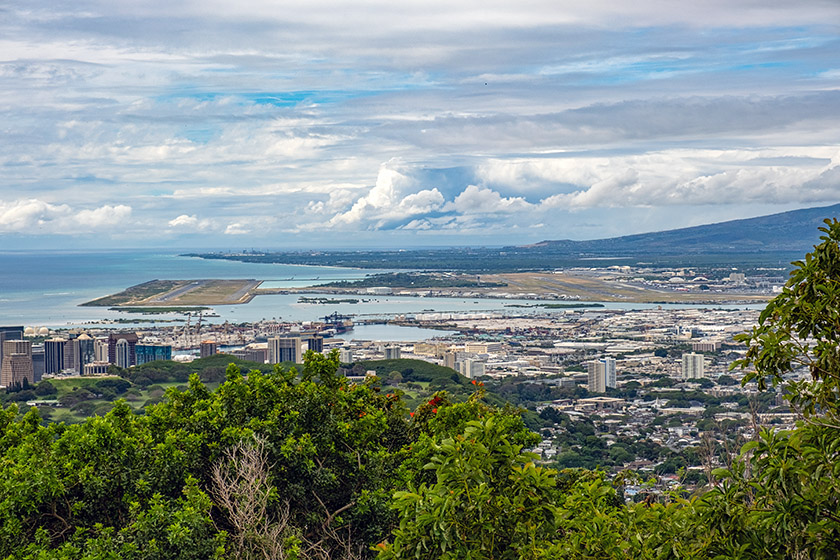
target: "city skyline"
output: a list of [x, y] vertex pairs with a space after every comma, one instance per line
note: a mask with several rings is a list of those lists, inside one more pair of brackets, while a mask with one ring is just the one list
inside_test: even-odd
[[593, 239], [682, 227], [837, 203], [840, 192], [840, 6], [836, 2], [712, 1], [690, 6], [659, 0], [627, 5], [617, 2], [459, 3], [316, 2], [280, 6], [267, 2], [108, 3], [92, 0], [72, 3], [12, 1], [4, 7], [0, 60], [4, 129], [0, 159], [0, 245], [5, 249], [150, 246], [154, 247], [273, 248], [501, 245], [552, 239]]

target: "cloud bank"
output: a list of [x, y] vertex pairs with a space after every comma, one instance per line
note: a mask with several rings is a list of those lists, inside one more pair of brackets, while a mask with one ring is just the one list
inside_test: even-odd
[[95, 234], [98, 243], [120, 245], [133, 236], [153, 245], [249, 246], [276, 247], [527, 243], [546, 238], [592, 238], [689, 225], [836, 202], [840, 199], [840, 3], [712, 0], [696, 6], [662, 0], [570, 2], [311, 2], [282, 9], [273, 1], [118, 3], [90, 0], [69, 5], [41, 0], [11, 0], [0, 22], [0, 232], [27, 246], [74, 244], [77, 236]]

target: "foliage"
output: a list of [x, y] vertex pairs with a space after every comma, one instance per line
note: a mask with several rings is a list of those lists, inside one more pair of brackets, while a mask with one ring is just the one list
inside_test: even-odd
[[420, 360], [406, 359], [392, 359], [388, 360], [374, 360], [359, 362], [365, 369], [375, 371], [378, 377], [386, 377], [395, 371], [401, 374], [403, 381], [416, 382], [438, 382], [445, 381], [455, 386], [462, 386], [467, 387], [471, 384], [469, 379], [459, 374], [453, 375], [455, 371], [449, 368]]
[[[751, 332], [738, 336], [738, 340], [747, 344], [746, 357], [732, 365], [746, 370], [743, 383], [756, 381], [760, 387], [784, 385], [789, 400], [805, 417], [793, 431], [762, 430], [757, 439], [743, 446], [740, 459], [728, 469], [719, 469], [715, 474], [723, 479], [723, 484], [704, 497], [705, 504], [720, 532], [740, 538], [724, 540], [721, 554], [739, 552], [741, 557], [762, 558], [800, 557], [833, 559], [840, 548], [840, 429], [838, 422], [840, 403], [840, 257], [840, 221], [826, 219], [821, 242], [804, 259], [793, 263], [795, 267], [782, 292], [768, 304]], [[797, 379], [796, 373], [803, 370], [808, 377]], [[739, 510], [743, 513], [737, 519], [733, 517]]]
[[820, 227], [822, 242], [802, 260], [793, 262], [795, 268], [781, 293], [771, 301], [760, 315], [759, 323], [749, 332], [735, 338], [748, 344], [746, 357], [733, 365], [743, 367], [754, 366], [745, 376], [745, 382], [755, 380], [763, 390], [769, 380], [774, 386], [784, 382], [789, 374], [804, 368], [810, 375], [810, 379], [786, 383], [791, 402], [806, 415], [824, 413], [836, 417], [840, 392], [840, 268], [840, 221], [825, 219], [825, 227]]
[[[257, 369], [265, 373], [272, 371], [274, 366], [241, 360], [225, 354], [217, 354], [208, 357], [195, 360], [189, 363], [161, 360], [151, 362], [127, 369], [116, 368], [116, 374], [135, 384], [146, 386], [154, 383], [177, 382], [186, 383], [192, 374], [197, 374], [203, 383], [224, 381], [226, 368], [232, 363], [241, 369], [249, 370]], [[287, 363], [282, 365], [286, 367], [295, 365]]]
[[[466, 381], [450, 371], [394, 360], [365, 366], [411, 382], [446, 385], [410, 412], [400, 394], [383, 392], [376, 377], [355, 385], [339, 374], [338, 356], [308, 353], [301, 371], [280, 367], [246, 372], [230, 364], [218, 389], [211, 391], [194, 371], [184, 388], [155, 389], [160, 401], [138, 416], [123, 399], [107, 405], [110, 411], [79, 424], [45, 423], [36, 410], [21, 411], [15, 403], [0, 411], [0, 558], [62, 560], [251, 558], [342, 559], [507, 559], [836, 558], [840, 538], [840, 223], [828, 220], [823, 241], [797, 267], [783, 292], [769, 304], [756, 328], [739, 338], [747, 344], [744, 383], [783, 385], [804, 419], [790, 431], [762, 430], [722, 467], [707, 471], [710, 488], [694, 497], [679, 487], [653, 494], [653, 482], [625, 472], [610, 480], [604, 472], [575, 469], [553, 470], [525, 451], [539, 442], [518, 408], [488, 405], [481, 383]], [[610, 446], [597, 436], [600, 420], [572, 421], [568, 415], [550, 409], [525, 415], [530, 425], [552, 435], [562, 448], [558, 463], [591, 467], [626, 463], [631, 456], [660, 461], [657, 472], [684, 475], [686, 466], [703, 462], [699, 447], [676, 454], [657, 444], [620, 437]], [[58, 381], [10, 394], [53, 394], [72, 406], [101, 410], [95, 395], [132, 395], [125, 379], [89, 380], [72, 392]], [[556, 396], [558, 389], [503, 382], [504, 392], [522, 402]], [[722, 401], [698, 391], [662, 391], [658, 396], [682, 403], [697, 400], [709, 406], [710, 416]], [[185, 374], [179, 366], [158, 363], [139, 377], [148, 385]], [[636, 503], [625, 503], [624, 484], [643, 489]], [[766, 393], [753, 400], [757, 411], [769, 407], [775, 395]], [[727, 432], [707, 417], [697, 426]], [[221, 366], [207, 363], [205, 373]], [[694, 480], [706, 477], [692, 470]]]
[[[193, 374], [185, 391], [169, 388], [162, 403], [148, 409], [145, 416], [136, 416], [124, 401], [118, 401], [107, 415], [75, 425], [43, 424], [35, 409], [21, 416], [14, 405], [1, 412], [0, 432], [0, 556], [25, 557], [39, 547], [56, 555], [83, 556], [101, 548], [118, 556], [133, 557], [131, 550], [144, 550], [152, 557], [176, 558], [188, 553], [208, 559], [225, 545], [224, 535], [235, 528], [228, 517], [212, 507], [212, 472], [209, 466], [231, 461], [229, 451], [243, 441], [259, 436], [265, 443], [266, 461], [272, 466], [267, 482], [273, 495], [283, 495], [284, 501], [271, 501], [267, 511], [275, 519], [287, 511], [290, 535], [297, 535], [328, 555], [332, 549], [363, 548], [391, 530], [390, 493], [399, 486], [398, 467], [405, 454], [400, 452], [410, 439], [410, 417], [397, 396], [382, 394], [374, 381], [363, 385], [348, 384], [344, 377], [336, 375], [338, 357], [310, 354], [301, 372], [279, 368], [267, 374], [254, 369], [245, 378], [236, 366], [229, 366], [225, 383], [213, 393]], [[182, 552], [167, 549], [169, 545], [181, 547]], [[118, 382], [108, 389], [121, 388]]]
[[512, 443], [504, 426], [491, 416], [479, 421], [470, 421], [462, 433], [453, 438], [447, 438], [433, 446], [435, 453], [423, 468], [435, 472], [436, 480], [432, 485], [423, 484], [395, 494], [394, 507], [400, 511], [400, 527], [395, 532], [394, 542], [380, 545], [380, 560], [403, 558], [443, 558], [514, 559], [525, 555], [533, 557], [537, 544], [554, 533], [556, 510], [552, 504], [555, 493], [555, 471], [535, 466], [530, 458], [522, 454], [522, 446]]
[[35, 391], [36, 395], [42, 397], [54, 395], [58, 392], [55, 386], [48, 380], [43, 380], [36, 386]]

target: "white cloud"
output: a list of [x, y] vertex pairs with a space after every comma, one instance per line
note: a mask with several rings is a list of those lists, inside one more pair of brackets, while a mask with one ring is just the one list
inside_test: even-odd
[[240, 223], [230, 223], [224, 231], [225, 235], [246, 235], [251, 233], [251, 230], [242, 224]]
[[433, 188], [420, 191], [406, 196], [400, 201], [396, 211], [399, 215], [406, 216], [432, 212], [438, 210], [444, 202], [444, 198], [437, 188]]
[[338, 188], [330, 191], [327, 200], [310, 201], [307, 206], [308, 211], [315, 214], [333, 214], [340, 211], [353, 203], [353, 201], [356, 195], [350, 190]]
[[20, 200], [9, 203], [0, 202], [0, 230], [7, 232], [28, 233], [33, 233], [37, 234], [44, 224], [60, 216], [72, 212], [68, 205], [52, 205], [40, 200], [30, 199], [28, 200]]
[[402, 170], [399, 162], [392, 161], [380, 166], [376, 184], [363, 196], [357, 199], [350, 209], [332, 217], [329, 224], [336, 227], [360, 224], [377, 229], [394, 222], [403, 220], [415, 215], [428, 213], [440, 209], [444, 202], [444, 197], [437, 188], [418, 190], [418, 184], [411, 176], [410, 171]]
[[462, 214], [489, 214], [522, 212], [530, 209], [534, 206], [527, 202], [524, 198], [518, 197], [503, 198], [499, 193], [487, 188], [474, 185], [470, 185], [445, 208], [454, 210]]
[[[539, 206], [546, 208], [577, 208], [703, 204], [739, 204], [755, 202], [785, 204], [832, 200], [840, 197], [840, 186], [827, 179], [837, 167], [838, 151], [836, 146], [819, 147], [785, 147], [756, 150], [664, 150], [635, 155], [609, 157], [569, 157], [489, 161], [477, 170], [477, 175], [488, 184], [502, 185], [527, 191], [530, 185], [553, 185], [562, 192], [544, 198]], [[474, 204], [493, 204], [493, 197], [485, 193]]]
[[212, 220], [206, 219], [200, 219], [195, 215], [190, 215], [182, 214], [168, 222], [169, 227], [185, 231], [206, 231], [211, 229], [213, 225]]
[[182, 3], [85, 1], [79, 10], [67, 10], [47, 0], [10, 0], [0, 24], [0, 115], [4, 125], [0, 141], [0, 232], [148, 231], [162, 239], [203, 231], [207, 242], [230, 243], [223, 233], [271, 240], [279, 231], [320, 232], [323, 245], [348, 243], [345, 233], [387, 230], [474, 231], [476, 239], [526, 223], [556, 224], [563, 209], [668, 208], [681, 205], [798, 204], [838, 198], [837, 164], [805, 162], [806, 158], [835, 158], [840, 140], [840, 86], [836, 57], [840, 3], [828, 0], [710, 0], [690, 5], [666, 0], [636, 2], [541, 0], [514, 3], [498, 0], [363, 2], [316, 0], [285, 11], [269, 0], [188, 0]]
[[96, 230], [106, 227], [110, 227], [125, 223], [130, 216], [132, 211], [131, 207], [124, 205], [118, 205], [114, 206], [106, 205], [99, 208], [88, 210], [80, 210], [71, 218], [82, 227]]
[[170, 227], [189, 227], [191, 228], [197, 226], [199, 221], [197, 217], [193, 215], [193, 216], [183, 214], [168, 222]]
[[37, 199], [26, 199], [9, 202], [0, 202], [0, 232], [32, 234], [47, 234], [58, 233], [70, 235], [98, 231], [108, 231], [118, 224], [126, 224], [131, 215], [132, 209], [126, 205], [106, 205], [91, 209], [75, 209], [66, 204], [56, 205]]

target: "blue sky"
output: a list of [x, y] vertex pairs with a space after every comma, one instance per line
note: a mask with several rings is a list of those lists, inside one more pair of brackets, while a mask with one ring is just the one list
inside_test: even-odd
[[840, 3], [834, 0], [580, 1], [269, 2], [259, 1], [114, 2], [103, 0], [10, 0], [0, 7], [0, 243], [2, 249], [106, 247], [315, 248], [525, 244], [546, 239], [589, 239], [688, 226], [840, 202]]

